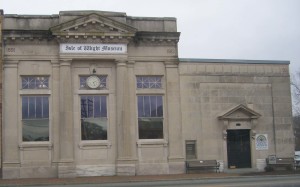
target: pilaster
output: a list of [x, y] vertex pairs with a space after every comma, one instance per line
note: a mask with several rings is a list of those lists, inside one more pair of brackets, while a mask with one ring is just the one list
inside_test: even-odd
[[166, 82], [167, 114], [168, 120], [169, 154], [169, 174], [181, 173], [185, 172], [184, 171], [184, 164], [183, 145], [182, 132], [181, 115], [180, 94], [179, 77], [178, 64], [171, 62], [166, 62]]
[[134, 105], [135, 101], [133, 92], [134, 88], [132, 88], [134, 84], [134, 78], [132, 78], [133, 74], [133, 64], [127, 64], [127, 62], [123, 60], [117, 61], [116, 80], [116, 88], [117, 95], [116, 102], [117, 108], [116, 106], [117, 112], [117, 175], [135, 175], [135, 167], [136, 155], [135, 138], [136, 130], [135, 130], [134, 113], [135, 110]]
[[137, 133], [136, 118], [136, 93], [136, 82], [134, 72], [134, 61], [129, 61], [127, 62], [128, 80], [128, 84], [127, 88], [128, 94], [126, 98], [127, 103], [126, 103], [128, 107], [125, 108], [129, 109], [127, 111], [127, 116], [128, 120], [126, 120], [127, 123], [125, 128], [129, 130], [124, 134], [127, 136], [128, 140], [128, 153], [127, 151], [126, 156], [131, 162], [137, 160], [136, 156], [137, 154], [136, 137]]
[[54, 146], [53, 147], [53, 161], [54, 163], [58, 163], [60, 158], [60, 154], [59, 156], [60, 150], [60, 117], [59, 119], [60, 111], [60, 103], [59, 99], [60, 91], [60, 65], [58, 60], [53, 60], [55, 61], [51, 61], [52, 65], [52, 110], [52, 126], [52, 141]]
[[18, 97], [19, 99], [18, 90], [18, 61], [9, 61], [8, 64], [4, 65], [4, 80], [7, 82], [4, 85], [4, 92], [3, 99], [4, 103], [3, 104], [4, 110], [3, 112], [6, 117], [4, 120], [3, 133], [2, 132], [3, 147], [2, 151], [3, 159], [3, 178], [20, 178], [20, 169], [19, 171], [20, 163], [19, 144], [20, 138], [19, 136], [20, 128], [18, 124], [18, 116], [15, 115], [18, 110]]
[[60, 147], [59, 152], [60, 152], [59, 156], [60, 156], [58, 167], [58, 178], [64, 178], [75, 177], [76, 175], [75, 171], [74, 156], [74, 140], [73, 135], [74, 131], [73, 116], [73, 102], [71, 70], [71, 60], [60, 60], [60, 69], [59, 73], [60, 81], [59, 86], [60, 90], [59, 95], [59, 109], [60, 115], [59, 122], [59, 133]]

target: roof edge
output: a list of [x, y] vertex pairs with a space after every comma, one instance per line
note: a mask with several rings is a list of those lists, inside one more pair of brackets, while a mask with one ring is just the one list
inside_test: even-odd
[[4, 18], [28, 18], [26, 19], [33, 18], [44, 19], [55, 18], [59, 18], [59, 15], [58, 14], [46, 15], [33, 15], [17, 14], [4, 14]]
[[127, 16], [127, 20], [128, 19], [139, 21], [139, 20], [144, 21], [144, 20], [149, 21], [177, 21], [177, 18], [175, 17], [148, 17], [140, 16], [142, 17], [132, 16]]
[[289, 65], [290, 63], [290, 61], [284, 60], [252, 60], [234, 59], [209, 59], [191, 58], [179, 58], [179, 62], [186, 63], [190, 62], [191, 63], [224, 63], [241, 64], [282, 64]]
[[118, 12], [108, 11], [92, 10], [68, 10], [66, 11], [59, 11], [59, 15], [62, 16], [80, 16], [87, 15], [95, 13], [96, 14], [108, 16], [114, 17], [115, 16], [120, 17], [118, 16], [125, 17], [128, 15], [124, 12]]

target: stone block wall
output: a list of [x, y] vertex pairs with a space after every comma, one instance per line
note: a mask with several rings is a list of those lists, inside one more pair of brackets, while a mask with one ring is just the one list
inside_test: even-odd
[[[94, 11], [68, 11], [62, 12], [57, 15], [33, 16], [15, 15], [5, 15], [5, 24], [3, 40], [5, 44], [4, 53], [5, 58], [3, 75], [5, 82], [3, 96], [5, 114], [3, 124], [3, 141], [7, 142], [3, 146], [3, 178], [57, 177], [62, 178], [79, 176], [120, 175], [131, 175], [184, 173], [184, 161], [182, 148], [180, 100], [177, 44], [180, 33], [176, 33], [176, 18], [145, 18], [127, 17], [125, 13]], [[49, 99], [49, 141], [34, 142], [30, 141], [23, 141], [22, 106], [22, 95], [30, 95], [34, 96], [47, 95]], [[101, 95], [107, 97], [107, 139], [85, 140], [81, 135], [81, 95]], [[164, 116], [163, 133], [163, 139], [138, 139], [137, 95], [158, 95], [163, 97]], [[92, 45], [105, 43], [126, 46], [126, 52], [99, 53], [75, 52], [60, 50], [67, 43]], [[90, 76], [94, 74], [107, 76], [107, 88], [97, 90], [81, 88], [80, 76]], [[22, 89], [22, 76], [49, 76], [49, 87], [45, 89]], [[162, 76], [163, 87], [158, 89], [137, 89], [136, 82], [136, 76]]]
[[262, 115], [258, 120], [257, 125], [252, 127], [251, 132], [268, 135], [269, 145], [268, 150], [256, 150], [254, 138], [251, 139], [252, 161], [252, 167], [255, 168], [257, 164], [257, 159], [265, 159], [268, 155], [275, 154], [282, 157], [293, 157], [294, 143], [292, 125], [291, 119], [292, 113], [288, 66], [287, 62], [278, 63], [270, 61], [254, 63], [254, 61], [250, 62], [231, 63], [227, 60], [219, 63], [191, 62], [181, 62], [179, 67], [180, 77], [182, 117], [183, 136], [183, 140], [196, 140], [197, 144], [196, 150], [198, 159], [213, 159], [226, 161], [227, 154], [226, 141], [223, 136], [223, 122], [218, 119], [219, 116], [227, 112], [232, 108], [242, 104]]

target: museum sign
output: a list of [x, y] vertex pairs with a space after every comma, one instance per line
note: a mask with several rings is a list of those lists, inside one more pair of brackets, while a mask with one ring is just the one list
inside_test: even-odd
[[96, 54], [123, 54], [127, 53], [127, 45], [125, 44], [60, 44], [60, 53], [77, 53]]

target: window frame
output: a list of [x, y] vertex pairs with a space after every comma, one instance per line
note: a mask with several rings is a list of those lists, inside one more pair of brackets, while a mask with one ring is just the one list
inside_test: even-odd
[[[140, 140], [144, 141], [147, 140], [163, 140], [165, 137], [165, 128], [164, 111], [164, 96], [160, 94], [141, 94], [137, 95], [137, 139]], [[150, 111], [150, 116], [141, 116], [139, 115], [140, 111], [139, 106], [139, 97], [147, 97], [151, 98], [152, 97], [156, 97], [156, 103], [159, 96], [161, 99], [161, 108], [162, 112], [161, 116], [151, 116], [151, 112]], [[161, 126], [162, 124], [161, 131], [162, 129], [161, 136], [157, 138], [141, 138], [140, 127], [140, 119], [149, 120], [149, 121], [156, 120], [161, 120]], [[151, 109], [151, 104], [150, 106]], [[156, 110], [157, 112], [157, 107]], [[151, 103], [151, 101], [149, 102]]]
[[[136, 89], [148, 89], [152, 90], [163, 89], [163, 75], [136, 75]], [[159, 79], [157, 78], [161, 79], [159, 80], [159, 84], [154, 82], [156, 81], [154, 80], [155, 81], [150, 81], [150, 79]], [[143, 82], [144, 78], [146, 81], [148, 78], [148, 82], [144, 83]], [[150, 85], [148, 87], [144, 87], [145, 84], [146, 86], [146, 84]], [[151, 86], [151, 84], [156, 85], [161, 85], [159, 86]], [[141, 84], [141, 86], [138, 85]], [[141, 80], [138, 79], [143, 79]], [[138, 81], [143, 81], [141, 82]]]
[[[53, 114], [52, 111], [52, 88], [52, 75], [50, 74], [19, 74], [18, 77], [18, 113], [18, 140], [20, 149], [30, 149], [37, 146], [41, 148], [45, 148], [49, 149], [49, 150], [53, 148], [52, 145], [53, 132], [52, 125]], [[22, 97], [24, 97], [25, 96], [34, 96], [32, 97], [44, 96], [48, 98], [48, 109], [49, 113], [48, 122], [48, 130], [49, 140], [45, 141], [23, 141], [23, 129], [22, 108]], [[22, 79], [25, 77], [47, 77], [48, 79], [48, 86], [47, 88], [37, 89], [24, 89]]]
[[[109, 104], [109, 96], [106, 94], [80, 94], [79, 97], [79, 125], [80, 133], [79, 138], [81, 142], [91, 142], [91, 143], [99, 141], [102, 142], [107, 142], [109, 139]], [[101, 101], [101, 97], [105, 97], [106, 105], [106, 116], [104, 117], [82, 118], [82, 97], [96, 97], [94, 96], [99, 96]], [[82, 120], [84, 119], [106, 119], [106, 139], [83, 139], [82, 134]], [[94, 107], [94, 102], [93, 105]]]
[[[50, 88], [50, 76], [48, 75], [23, 75], [19, 76], [21, 77], [21, 82], [20, 87], [21, 85], [21, 90], [49, 90]], [[34, 81], [34, 85], [32, 88], [29, 83], [27, 88], [23, 86], [24, 84], [23, 80], [27, 79], [25, 78], [30, 78], [35, 79]], [[37, 79], [38, 79], [40, 78], [44, 79], [45, 77], [45, 83], [46, 83], [45, 87], [41, 87], [37, 86], [37, 82], [36, 84]], [[27, 81], [29, 82], [33, 81], [31, 80], [32, 81]]]
[[[51, 105], [51, 100], [50, 95], [38, 94], [28, 94], [24, 95], [20, 95], [20, 99], [21, 107], [20, 106], [21, 114], [21, 134], [20, 132], [21, 138], [21, 142], [24, 143], [34, 143], [47, 142], [47, 143], [51, 141], [51, 118], [50, 120], [51, 113], [51, 109], [50, 111]], [[29, 141], [24, 140], [24, 122], [28, 121], [34, 121], [34, 120], [38, 121], [39, 120], [47, 120], [48, 124], [48, 140], [42, 140], [40, 141], [36, 140], [27, 140]], [[36, 98], [46, 98], [48, 103], [47, 104], [48, 111], [47, 112], [48, 118], [42, 117], [36, 117], [36, 110], [35, 113], [35, 117], [32, 117], [32, 119], [29, 115], [28, 118], [24, 118], [23, 113], [23, 106], [24, 106], [23, 102], [23, 98], [27, 98], [26, 97], [28, 98], [28, 104], [27, 102], [28, 112], [28, 116], [30, 112], [29, 109], [30, 105], [29, 98], [35, 98], [35, 111], [36, 109]]]
[[[159, 145], [164, 144], [162, 145], [168, 144], [166, 140], [168, 136], [167, 131], [168, 133], [168, 124], [167, 124], [165, 119], [166, 113], [167, 112], [165, 106], [166, 108], [165, 87], [165, 77], [164, 73], [160, 73], [162, 74], [136, 74], [135, 77], [136, 98], [136, 121], [137, 141], [138, 145], [142, 145], [146, 144], [150, 142], [155, 144], [158, 143]], [[162, 135], [158, 140], [158, 138], [152, 139], [142, 139], [140, 138], [139, 125], [139, 110], [138, 97], [141, 96], [160, 96], [162, 101], [162, 114], [161, 118], [162, 128], [161, 126], [162, 132], [161, 131]], [[154, 77], [161, 79], [159, 80], [160, 86], [158, 87], [153, 87], [149, 86], [145, 87], [141, 87], [138, 85], [139, 81], [138, 79], [141, 78], [156, 78]]]

